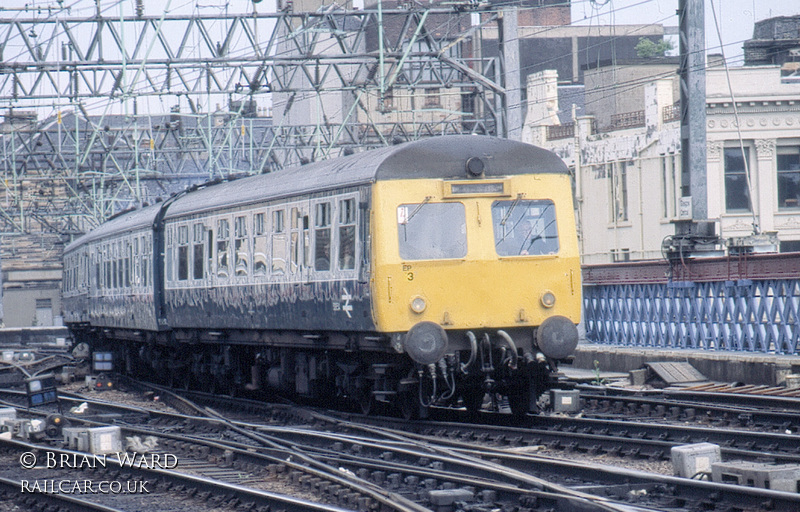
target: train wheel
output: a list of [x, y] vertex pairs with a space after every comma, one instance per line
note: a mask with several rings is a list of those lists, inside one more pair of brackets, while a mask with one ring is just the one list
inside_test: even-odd
[[373, 395], [371, 386], [366, 386], [358, 389], [356, 396], [357, 405], [362, 414], [369, 415], [372, 411], [373, 407], [375, 403], [375, 399]]
[[420, 416], [420, 409], [421, 407], [418, 400], [416, 392], [413, 390], [405, 390], [398, 393], [398, 406], [401, 417], [406, 420], [418, 419]]

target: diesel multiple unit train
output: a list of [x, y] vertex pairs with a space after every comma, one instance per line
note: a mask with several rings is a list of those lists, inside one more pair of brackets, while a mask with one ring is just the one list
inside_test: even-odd
[[581, 298], [580, 267], [570, 179], [565, 164], [552, 152], [523, 143], [483, 136], [441, 136], [235, 180], [193, 187], [156, 204], [119, 215], [71, 243], [64, 251], [63, 313], [76, 341], [113, 352], [118, 370], [169, 384], [232, 394], [279, 391], [288, 395], [355, 402], [366, 412], [378, 401], [411, 416], [433, 405], [460, 405], [478, 411], [487, 393], [507, 397], [513, 413], [536, 410], [537, 397], [557, 383], [557, 361], [570, 355], [577, 343]]

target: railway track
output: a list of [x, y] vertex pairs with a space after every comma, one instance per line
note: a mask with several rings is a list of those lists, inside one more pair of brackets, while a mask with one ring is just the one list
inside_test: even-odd
[[[259, 490], [215, 479], [166, 470], [144, 464], [128, 464], [112, 455], [104, 457], [88, 457], [84, 454], [67, 450], [10, 440], [0, 440], [0, 476], [4, 492], [31, 510], [47, 510], [54, 501], [70, 510], [125, 511], [143, 510], [193, 511], [246, 510], [263, 512], [282, 510], [289, 512], [343, 512], [348, 509]], [[24, 480], [8, 474], [18, 473], [20, 465], [24, 465]]]
[[683, 390], [663, 390], [643, 392], [636, 392], [614, 388], [602, 388], [593, 387], [581, 389], [581, 395], [584, 414], [605, 418], [667, 419], [673, 421], [688, 421], [707, 424], [716, 427], [737, 427], [785, 433], [800, 433], [800, 398], [765, 395], [736, 395], [729, 391], [722, 393], [697, 391], [690, 388]]
[[[669, 460], [671, 447], [688, 444], [706, 442], [719, 444], [725, 458], [758, 461], [770, 460], [777, 463], [800, 463], [800, 451], [796, 434], [791, 433], [748, 430], [724, 429], [717, 424], [694, 425], [678, 424], [677, 419], [690, 420], [693, 416], [677, 415], [668, 423], [658, 422], [656, 417], [640, 422], [641, 417], [631, 414], [608, 417], [588, 418], [564, 416], [530, 416], [520, 421], [501, 415], [486, 415], [481, 419], [497, 424], [491, 425], [450, 421], [452, 411], [443, 410], [434, 412], [435, 421], [409, 423], [396, 418], [359, 416], [357, 422], [378, 426], [386, 426], [440, 439], [459, 439], [465, 442], [500, 445], [511, 447], [543, 445], [552, 449], [594, 454], [601, 453], [623, 457]], [[268, 408], [250, 401], [236, 401], [237, 407], [250, 410], [248, 417], [262, 417], [275, 411], [274, 405]], [[230, 399], [201, 393], [192, 395], [216, 407], [227, 407]]]
[[[629, 492], [649, 492], [652, 499], [658, 489], [668, 489], [669, 502], [699, 503], [697, 496], [707, 497], [705, 490], [692, 497], [692, 492], [686, 490], [680, 491], [687, 497], [677, 498], [673, 495], [676, 483], [669, 480], [656, 483], [641, 474], [636, 489], [630, 488], [629, 482], [636, 480], [631, 473], [623, 470], [615, 475], [580, 483], [573, 482], [574, 474], [585, 473], [586, 463], [552, 462], [548, 459], [513, 452], [527, 445], [538, 445], [540, 440], [524, 435], [531, 427], [517, 431], [505, 426], [451, 425], [418, 423], [404, 424], [406, 432], [387, 430], [383, 427], [392, 422], [388, 419], [358, 418], [358, 423], [315, 413], [305, 413], [293, 418], [296, 423], [312, 423], [314, 430], [335, 424], [345, 429], [345, 434], [339, 433], [319, 435], [296, 426], [290, 428], [260, 425], [251, 426], [257, 430], [257, 436], [269, 436], [268, 443], [291, 445], [328, 462], [331, 466], [352, 467], [351, 472], [418, 499], [412, 490], [422, 482], [428, 487], [439, 486], [452, 487], [465, 484], [458, 481], [445, 481], [431, 477], [433, 470], [444, 471], [443, 475], [459, 474], [457, 470], [443, 466], [444, 462], [432, 460], [430, 455], [416, 453], [400, 456], [394, 451], [396, 443], [421, 443], [426, 446], [431, 444], [472, 457], [497, 458], [509, 461], [500, 466], [507, 472], [509, 465], [521, 465], [520, 460], [529, 460], [528, 466], [521, 469], [525, 475], [535, 475], [537, 470], [547, 475], [562, 475], [567, 485], [590, 488], [617, 489], [627, 486]], [[239, 408], [249, 409], [248, 415], [257, 417], [280, 416], [289, 420], [296, 409], [272, 406], [266, 409], [260, 404], [226, 398], [211, 404], [215, 407], [234, 404]], [[562, 443], [566, 449], [581, 450], [580, 446], [563, 440], [563, 435], [574, 428], [555, 428], [554, 435], [562, 437]], [[378, 453], [371, 461], [359, 460], [369, 448]], [[423, 470], [410, 470], [418, 457], [427, 463]], [[482, 496], [497, 496], [497, 489], [484, 489], [475, 494]], [[647, 451], [628, 448], [628, 455], [645, 456]], [[387, 435], [392, 444], [391, 450], [378, 444]], [[365, 428], [379, 440], [365, 439]], [[208, 412], [206, 408], [195, 406], [195, 410]], [[381, 426], [364, 426], [370, 422], [376, 422]], [[629, 446], [632, 439], [626, 438], [623, 442]], [[352, 429], [359, 433], [354, 441]], [[668, 452], [668, 448], [660, 453], [661, 458]], [[659, 439], [656, 444], [670, 442]], [[413, 429], [418, 433], [410, 434], [408, 429]], [[675, 480], [685, 486], [682, 478]], [[604, 467], [598, 472], [609, 473]], [[659, 507], [665, 506], [663, 497]], [[246, 444], [243, 449], [253, 449]], [[466, 475], [473, 479], [477, 475]]]
[[[63, 400], [90, 403], [92, 424], [119, 423], [127, 436], [157, 435], [159, 449], [179, 455], [185, 471], [246, 487], [264, 481], [283, 481], [291, 493], [305, 492], [325, 497], [338, 506], [367, 511], [379, 509], [413, 510], [452, 506], [457, 500], [464, 511], [517, 506], [534, 510], [620, 510], [619, 500], [658, 510], [711, 510], [728, 505], [734, 510], [797, 510], [800, 506], [800, 496], [712, 483], [538, 456], [529, 452], [539, 446], [558, 447], [566, 451], [658, 458], [668, 457], [670, 446], [696, 441], [674, 427], [676, 434], [663, 435], [664, 425], [646, 424], [652, 433], [634, 433], [630, 421], [609, 426], [608, 420], [553, 417], [530, 417], [523, 427], [432, 422], [401, 422], [395, 419], [323, 414], [305, 409], [199, 394], [188, 400], [174, 397], [164, 388], [154, 388], [162, 400], [183, 411], [184, 415], [90, 400], [78, 395]], [[723, 446], [724, 454], [738, 454], [748, 451]], [[783, 455], [775, 460], [796, 460], [796, 454]], [[696, 435], [708, 434], [708, 429], [696, 428]], [[740, 439], [741, 432], [730, 432], [732, 439]], [[609, 447], [597, 442], [608, 437]]]

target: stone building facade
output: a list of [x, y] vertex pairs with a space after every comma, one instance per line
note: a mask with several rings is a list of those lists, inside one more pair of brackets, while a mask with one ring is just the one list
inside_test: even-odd
[[[638, 91], [628, 90], [625, 95], [641, 94], [643, 101], [637, 110], [611, 114], [608, 119], [617, 120], [598, 131], [596, 118], [592, 115], [577, 117], [573, 123], [555, 124], [553, 109], [569, 109], [569, 105], [558, 105], [554, 97], [555, 73], [544, 72], [528, 77], [528, 96], [542, 101], [529, 101], [523, 137], [525, 141], [551, 148], [566, 160], [575, 173], [576, 212], [580, 226], [580, 239], [585, 263], [660, 258], [662, 241], [675, 232], [673, 221], [680, 218], [681, 186], [680, 140], [675, 75], [642, 81]], [[800, 250], [800, 84], [783, 76], [780, 66], [737, 67], [726, 70], [720, 66], [707, 69], [707, 146], [708, 218], [716, 222], [717, 233], [725, 239], [775, 232], [782, 252]], [[586, 94], [586, 111], [591, 114], [593, 103]]]

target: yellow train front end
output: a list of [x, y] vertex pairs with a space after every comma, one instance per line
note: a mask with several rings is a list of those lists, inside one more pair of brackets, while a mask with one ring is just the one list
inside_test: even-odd
[[570, 180], [566, 173], [539, 173], [469, 179], [405, 179], [377, 181], [372, 196], [373, 317], [379, 331], [392, 334], [394, 349], [407, 354], [415, 363], [416, 375], [409, 375], [405, 385], [416, 389], [422, 407], [444, 401], [466, 405], [469, 410], [479, 409], [487, 391], [493, 397], [505, 394], [514, 413], [536, 410], [536, 398], [552, 386], [558, 360], [569, 356], [577, 345], [581, 305], [580, 265]]

